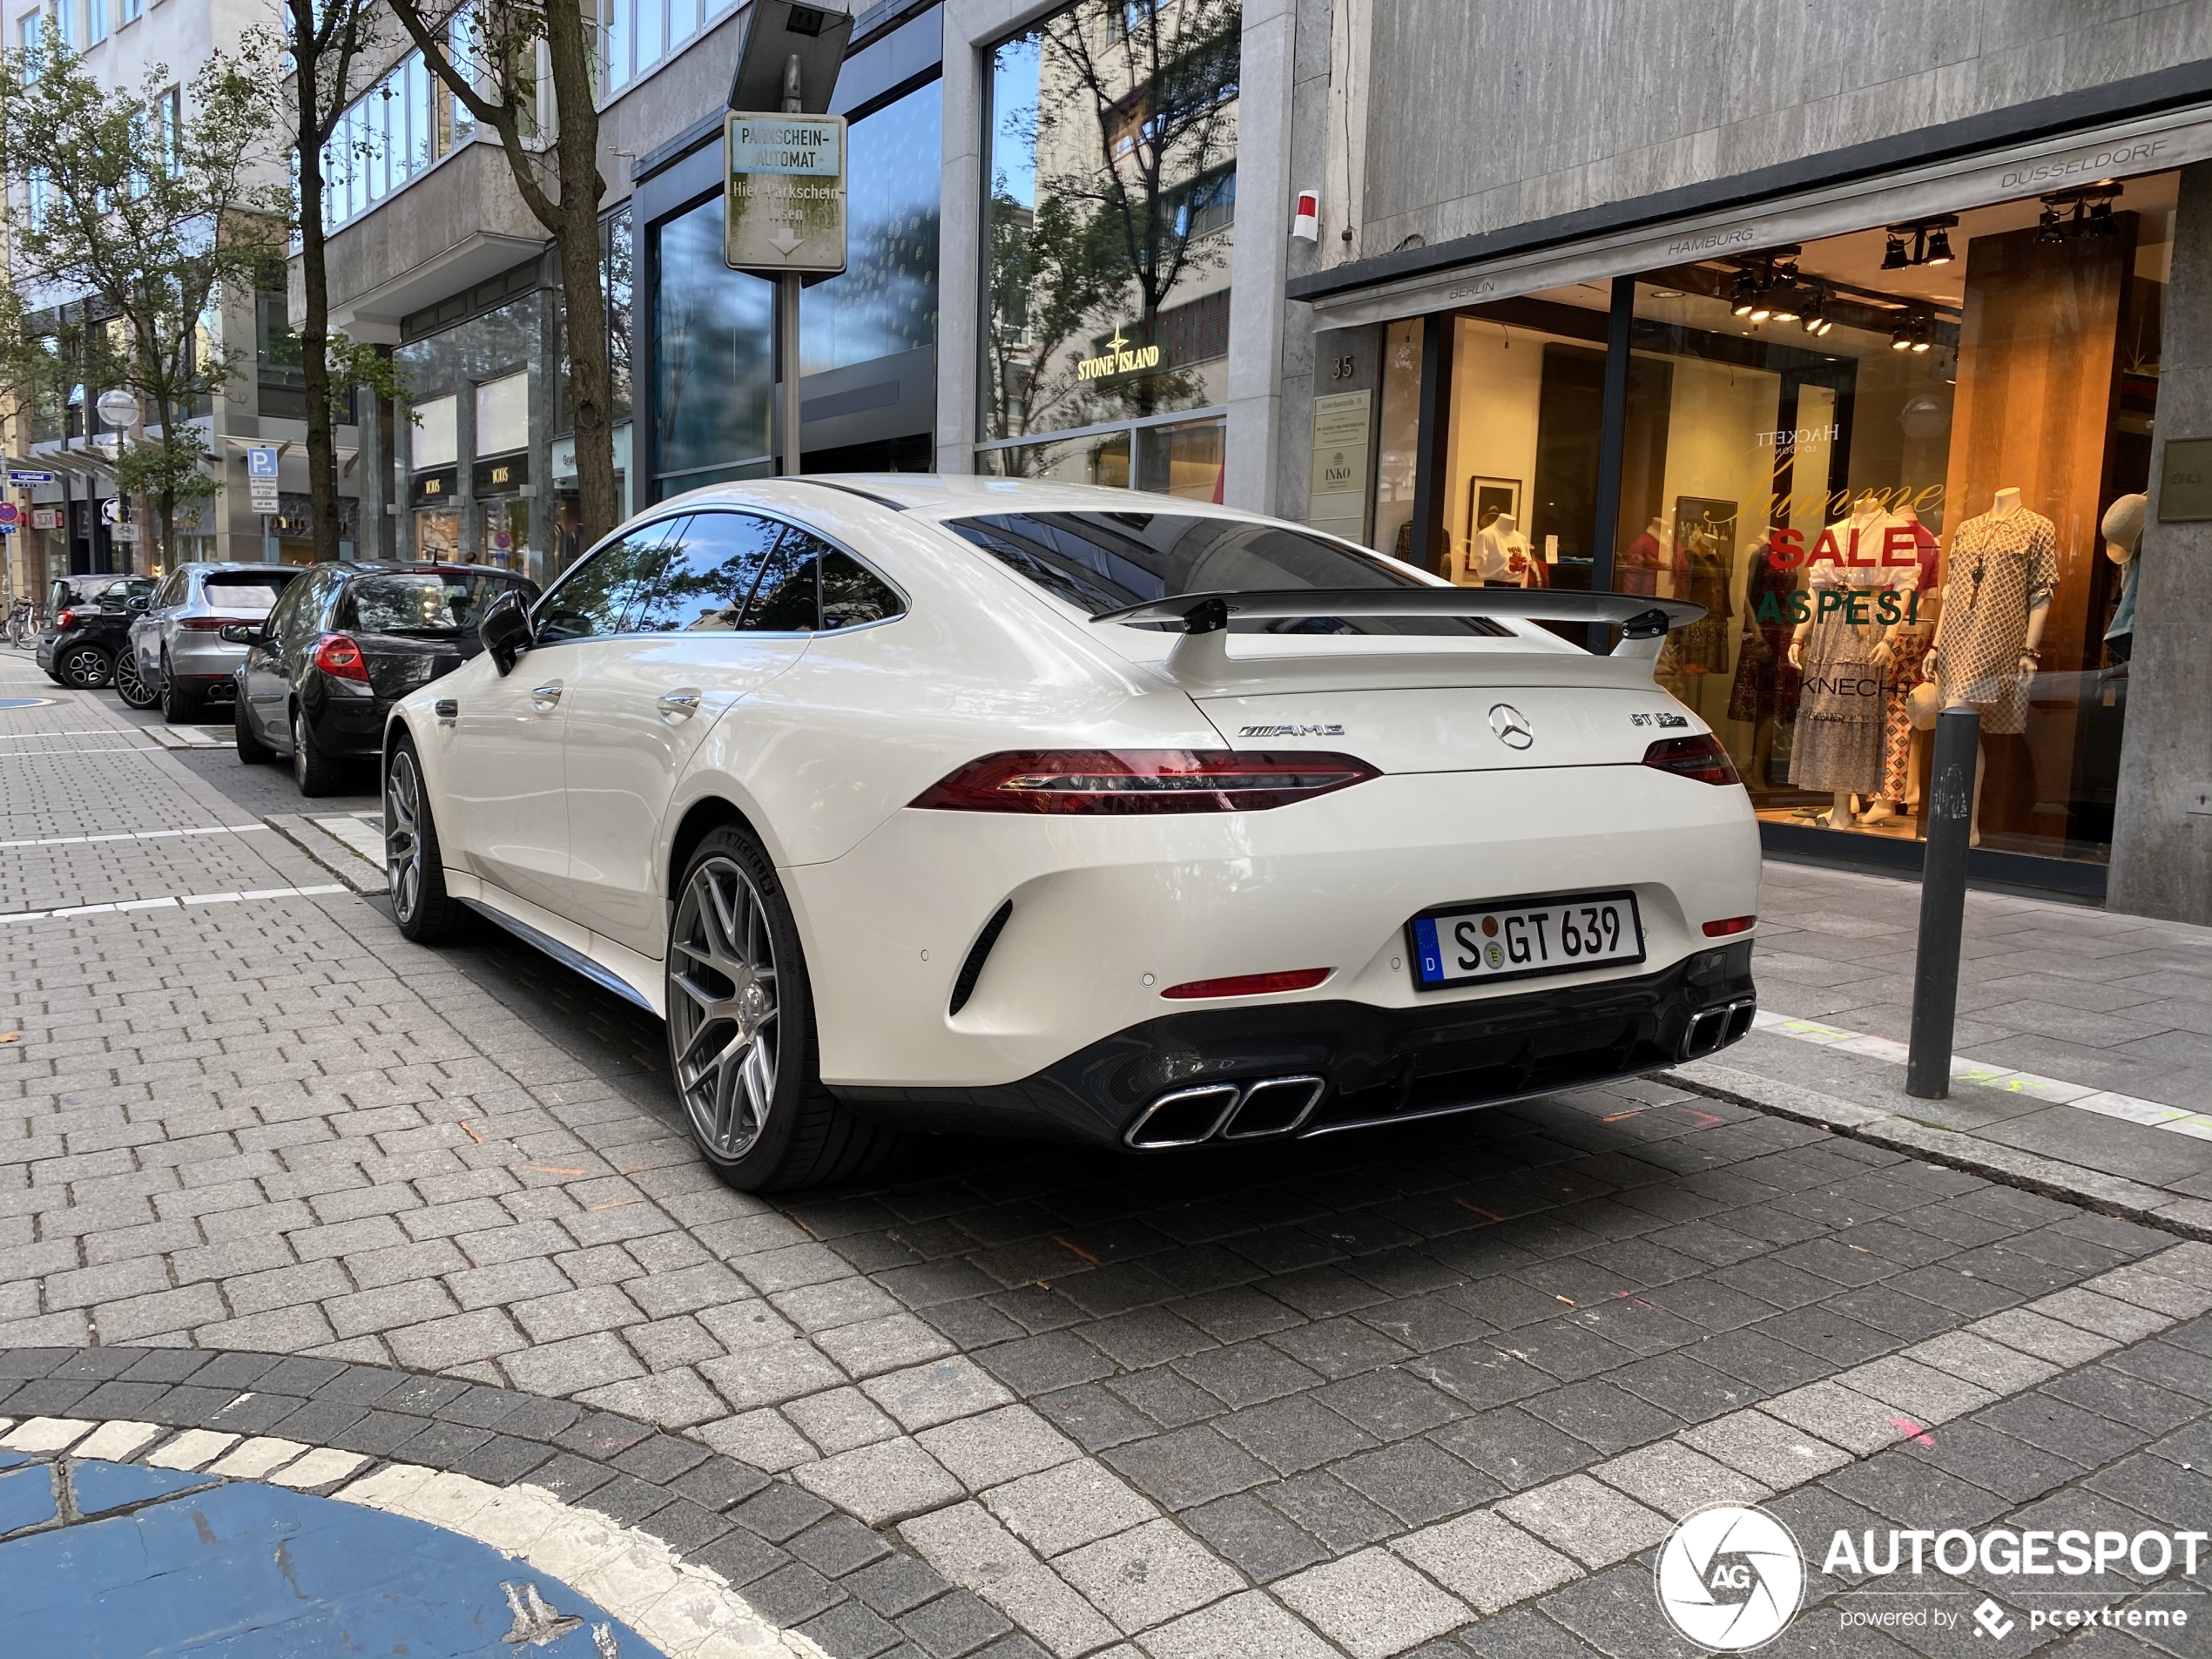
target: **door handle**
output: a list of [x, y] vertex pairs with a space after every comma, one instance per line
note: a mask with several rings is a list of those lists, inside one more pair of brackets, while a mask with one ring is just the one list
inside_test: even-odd
[[534, 687], [530, 694], [534, 707], [540, 712], [549, 712], [559, 704], [563, 686], [558, 681]]
[[701, 694], [698, 690], [688, 688], [664, 694], [658, 700], [660, 710], [664, 716], [673, 718], [687, 718], [696, 713], [700, 705]]

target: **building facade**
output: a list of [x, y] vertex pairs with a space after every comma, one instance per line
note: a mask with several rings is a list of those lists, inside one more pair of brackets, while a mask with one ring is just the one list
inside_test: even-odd
[[[288, 322], [283, 271], [273, 266], [253, 292], [227, 293], [201, 326], [208, 336], [237, 348], [245, 371], [193, 417], [202, 428], [217, 492], [179, 522], [179, 555], [183, 558], [304, 561], [313, 556], [307, 516], [304, 385], [297, 338]], [[37, 595], [51, 577], [63, 574], [157, 572], [159, 554], [144, 524], [117, 505], [114, 476], [116, 439], [96, 411], [101, 386], [78, 386], [57, 410], [20, 421], [8, 453], [16, 469], [52, 473], [54, 482], [10, 490], [23, 526], [9, 538], [17, 590]], [[272, 0], [29, 0], [5, 9], [8, 48], [21, 51], [38, 42], [65, 46], [105, 91], [137, 92], [158, 69], [170, 84], [157, 96], [156, 120], [184, 118], [182, 102], [194, 71], [215, 51], [236, 51], [248, 30], [275, 30], [280, 18]], [[280, 448], [282, 511], [272, 516], [253, 511], [246, 479], [246, 449], [260, 443]], [[357, 451], [357, 434], [347, 425], [338, 433], [342, 472]], [[341, 512], [341, 546], [352, 543], [355, 516], [349, 499]]]

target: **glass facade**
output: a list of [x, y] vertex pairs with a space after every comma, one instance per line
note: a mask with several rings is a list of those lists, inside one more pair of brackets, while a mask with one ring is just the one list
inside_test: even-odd
[[[1789, 246], [1747, 250], [1478, 307], [1451, 317], [1447, 415], [1426, 563], [1464, 585], [1597, 585], [1702, 604], [1706, 618], [1669, 636], [1655, 669], [1659, 682], [1709, 723], [1733, 755], [1764, 822], [1909, 841], [1920, 834], [1934, 718], [1942, 707], [1977, 708], [1982, 736], [1975, 844], [1999, 852], [2097, 862], [2108, 857], [2127, 699], [2135, 551], [2148, 475], [2178, 176], [2169, 173], [2095, 185]], [[1407, 555], [1425, 540], [1413, 522], [1420, 323], [1385, 328], [1376, 541]], [[1620, 398], [1616, 516], [1602, 523], [1608, 378]], [[1608, 360], [1608, 320], [1629, 307], [1629, 361]]]
[[848, 142], [848, 264], [845, 273], [805, 290], [801, 305], [801, 373], [812, 374], [935, 344], [937, 322], [939, 190], [937, 159], [941, 154], [941, 83], [934, 80], [851, 125]]
[[[1224, 401], [1234, 219], [1241, 11], [1233, 0], [1184, 0], [1173, 6], [1078, 0], [993, 49], [990, 66], [981, 470], [1112, 482], [1118, 461], [1119, 481], [1212, 499], [1219, 486], [1220, 421], [1210, 437], [1169, 416], [1203, 410], [1217, 418]], [[1168, 423], [1174, 435], [1142, 438], [1145, 423]], [[1070, 435], [1049, 443], [1014, 442], [1057, 433]], [[1094, 428], [1125, 422], [1123, 432], [1100, 435]]]
[[656, 472], [664, 479], [664, 495], [728, 478], [765, 475], [770, 468], [770, 404], [773, 390], [773, 288], [767, 280], [731, 270], [725, 263], [725, 205], [719, 195], [655, 228], [657, 284], [654, 337]]
[[[471, 138], [473, 119], [418, 52], [412, 52], [341, 115], [333, 137], [321, 153], [324, 225], [329, 231], [363, 215], [437, 161]], [[465, 57], [465, 22], [457, 19], [453, 26], [455, 50]]]
[[550, 445], [544, 427], [543, 383], [553, 294], [530, 291], [487, 312], [399, 346], [394, 354], [409, 395], [399, 415], [410, 513], [404, 522], [414, 542], [401, 556], [440, 556], [511, 569], [543, 580], [555, 542], [555, 510], [539, 482], [550, 475]]

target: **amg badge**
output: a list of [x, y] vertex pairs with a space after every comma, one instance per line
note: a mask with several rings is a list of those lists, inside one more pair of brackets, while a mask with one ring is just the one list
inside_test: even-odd
[[1241, 738], [1283, 738], [1339, 737], [1345, 735], [1345, 728], [1339, 724], [1313, 724], [1310, 725], [1250, 725], [1240, 728], [1238, 735]]

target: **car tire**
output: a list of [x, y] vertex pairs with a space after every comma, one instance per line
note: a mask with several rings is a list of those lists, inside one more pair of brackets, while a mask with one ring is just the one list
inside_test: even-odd
[[313, 799], [342, 792], [345, 783], [345, 763], [323, 752], [316, 743], [303, 711], [295, 705], [292, 718], [293, 744], [292, 767], [295, 781], [302, 795]]
[[384, 806], [388, 887], [401, 935], [419, 944], [437, 944], [454, 937], [465, 919], [465, 908], [446, 891], [440, 844], [418, 758], [411, 740], [402, 737], [394, 749], [385, 779]]
[[114, 659], [111, 654], [98, 645], [87, 643], [71, 645], [64, 649], [57, 658], [57, 679], [60, 684], [77, 690], [92, 690], [105, 687], [113, 678]]
[[820, 1082], [811, 994], [795, 921], [771, 860], [757, 840], [738, 828], [711, 831], [692, 854], [676, 893], [665, 960], [667, 1028], [671, 1069], [692, 1136], [705, 1160], [729, 1186], [749, 1192], [790, 1189], [849, 1178], [878, 1167], [894, 1149], [897, 1135], [856, 1118]]
[[253, 726], [246, 698], [240, 696], [234, 704], [234, 738], [236, 752], [241, 763], [250, 765], [267, 764], [275, 759], [274, 752], [265, 743]]
[[162, 660], [163, 684], [161, 692], [162, 712], [165, 721], [171, 725], [186, 724], [195, 720], [200, 711], [203, 699], [201, 692], [181, 685], [172, 671], [165, 653]]
[[117, 655], [114, 674], [114, 685], [120, 698], [129, 708], [143, 711], [152, 708], [159, 700], [159, 693], [146, 683], [138, 672], [135, 652], [126, 647]]

